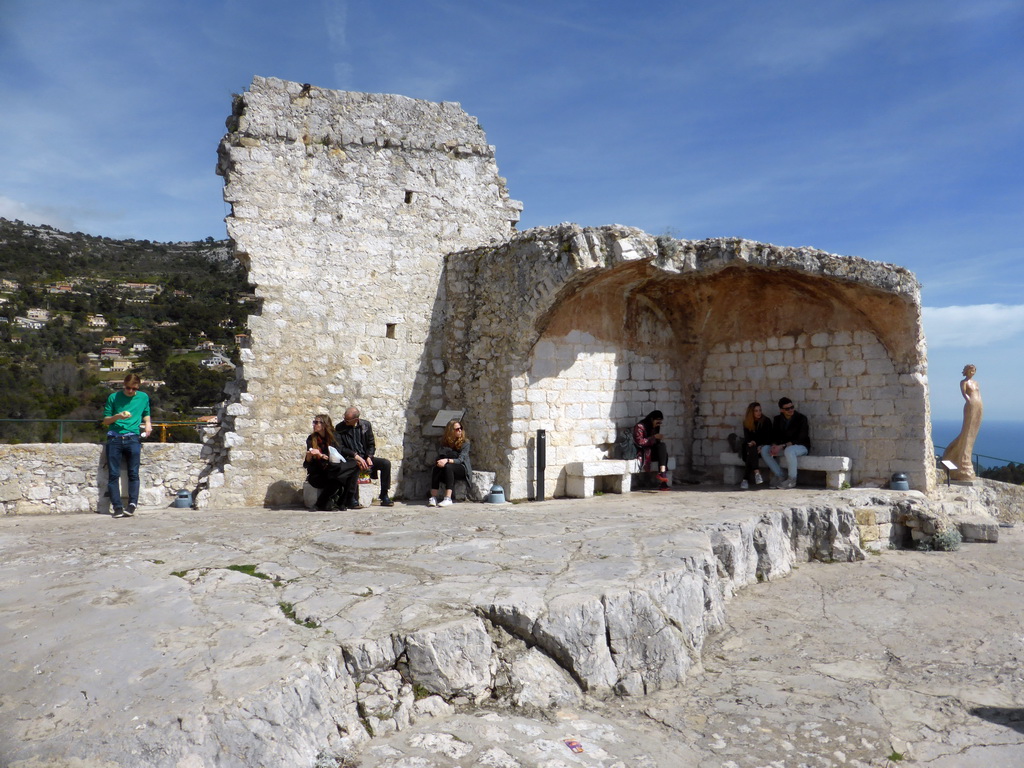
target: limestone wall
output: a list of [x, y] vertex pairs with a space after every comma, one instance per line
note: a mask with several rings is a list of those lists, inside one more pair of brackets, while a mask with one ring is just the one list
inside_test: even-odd
[[677, 363], [668, 352], [670, 329], [662, 322], [645, 323], [643, 311], [629, 317], [629, 330], [624, 332], [624, 272], [591, 286], [588, 281], [604, 273], [606, 263], [630, 264], [657, 255], [656, 241], [641, 231], [620, 226], [588, 231], [573, 225], [530, 230], [499, 246], [453, 254], [447, 261], [444, 333], [447, 362], [444, 395], [452, 405], [466, 409], [466, 423], [473, 440], [474, 466], [494, 471], [511, 499], [534, 496], [535, 430], [547, 429], [546, 496], [563, 493], [565, 463], [606, 456], [617, 429], [631, 425], [634, 414], [657, 407], [675, 415], [686, 397], [680, 392]]
[[565, 478], [562, 467], [571, 462], [615, 458], [613, 445], [619, 431], [636, 423], [652, 410], [660, 409], [666, 416], [665, 434], [671, 455], [682, 457], [688, 444], [681, 393], [682, 377], [671, 363], [597, 338], [584, 331], [572, 331], [563, 337], [543, 337], [532, 350], [528, 375], [513, 380], [512, 401], [511, 465], [514, 479], [510, 487], [513, 497], [533, 496], [536, 452], [535, 437], [537, 429], [546, 429], [545, 495], [564, 496]]
[[[103, 444], [42, 444], [0, 445], [0, 506], [5, 514], [54, 514], [105, 511], [109, 510], [109, 501], [105, 497], [108, 476]], [[188, 490], [195, 498], [204, 499], [197, 493], [209, 470], [209, 449], [198, 443], [144, 443], [140, 473], [141, 479], [140, 506], [167, 507], [180, 489]], [[122, 469], [122, 491], [127, 492], [127, 473]]]
[[637, 230], [618, 226], [591, 229], [565, 225], [526, 232], [499, 246], [452, 254], [447, 265], [445, 399], [466, 408], [478, 464], [495, 471], [514, 499], [533, 495], [535, 429], [548, 429], [547, 494], [562, 493], [564, 463], [607, 456], [616, 430], [630, 425], [655, 406], [665, 412], [670, 452], [681, 459], [679, 473], [699, 479], [721, 478], [716, 462], [730, 432], [738, 431], [747, 403], [756, 399], [774, 416], [777, 398], [789, 395], [812, 420], [814, 452], [852, 456], [855, 480], [882, 483], [895, 471], [908, 472], [913, 487], [928, 491], [934, 483], [927, 396], [927, 380], [918, 286], [910, 273], [898, 267], [806, 249], [790, 249], [738, 240], [685, 241], [656, 239]]
[[908, 472], [913, 486], [927, 491], [935, 483], [930, 448], [925, 351], [917, 281], [905, 268], [816, 251], [725, 238], [697, 242], [657, 238], [628, 227], [583, 228], [568, 224], [515, 234], [520, 205], [510, 199], [480, 125], [455, 104], [423, 102], [399, 96], [338, 92], [258, 77], [236, 101], [217, 165], [233, 212], [226, 224], [263, 307], [250, 321], [251, 348], [244, 351], [239, 393], [228, 408], [222, 437], [223, 473], [209, 479], [216, 505], [296, 503], [302, 450], [312, 414], [325, 411], [337, 419], [348, 404], [358, 406], [375, 425], [380, 454], [395, 462], [398, 495], [424, 496], [438, 430], [429, 425], [438, 409], [465, 409], [475, 468], [494, 471], [512, 499], [532, 496], [535, 430], [548, 430], [547, 495], [562, 493], [565, 463], [607, 456], [615, 434], [655, 407], [665, 412], [670, 451], [681, 460], [680, 474], [707, 479], [727, 434], [738, 429], [748, 400], [770, 404], [785, 393], [811, 417], [815, 451], [851, 455], [855, 478], [882, 483], [895, 470]]
[[434, 328], [444, 300], [440, 277], [445, 253], [497, 241], [509, 235], [522, 207], [510, 200], [481, 127], [456, 104], [423, 102], [402, 96], [338, 92], [257, 76], [247, 92], [237, 98], [220, 151], [219, 173], [225, 177], [225, 198], [233, 207], [226, 226], [263, 306], [260, 314], [250, 318], [251, 349], [243, 351], [243, 391], [229, 411], [223, 486], [212, 489], [218, 505], [294, 502], [302, 477], [301, 456], [313, 413], [326, 412], [337, 420], [347, 405], [356, 405], [374, 425], [379, 453], [395, 462], [400, 492], [412, 490], [403, 480], [403, 459], [412, 456], [418, 471], [435, 436], [427, 426], [444, 403], [440, 377], [446, 365]]
[[822, 332], [716, 344], [710, 351], [704, 369], [694, 432], [694, 465], [716, 474], [719, 453], [728, 450], [727, 434], [741, 431], [741, 421], [749, 402], [760, 401], [766, 415], [773, 419], [778, 413], [777, 400], [789, 396], [811, 423], [812, 454], [851, 456], [854, 482], [886, 484], [894, 472], [907, 472], [916, 488], [926, 486], [921, 453], [922, 437], [928, 429], [920, 403], [922, 386], [914, 376], [900, 373], [876, 336], [868, 331]]

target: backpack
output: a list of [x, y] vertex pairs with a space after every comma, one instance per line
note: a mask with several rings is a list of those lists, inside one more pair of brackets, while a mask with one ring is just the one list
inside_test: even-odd
[[615, 444], [615, 452], [618, 458], [626, 460], [635, 460], [638, 455], [638, 448], [633, 439], [633, 432], [632, 428], [628, 428], [621, 430]]

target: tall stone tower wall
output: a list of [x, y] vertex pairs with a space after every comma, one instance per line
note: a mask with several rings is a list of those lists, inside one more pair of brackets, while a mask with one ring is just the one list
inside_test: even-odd
[[237, 97], [219, 153], [218, 173], [225, 177], [224, 199], [233, 207], [226, 226], [262, 305], [261, 314], [249, 318], [252, 348], [243, 351], [241, 393], [228, 410], [227, 461], [222, 478], [211, 489], [212, 503], [226, 505], [291, 503], [303, 476], [300, 464], [312, 414], [327, 412], [336, 422], [347, 405], [356, 405], [374, 425], [380, 455], [393, 460], [398, 484], [407, 455], [422, 461], [436, 437], [429, 425], [443, 401], [444, 354], [439, 326], [444, 298], [441, 277], [445, 254], [507, 239], [522, 207], [510, 199], [481, 126], [455, 103], [429, 103], [401, 96], [330, 91], [301, 84], [256, 77], [247, 92]]

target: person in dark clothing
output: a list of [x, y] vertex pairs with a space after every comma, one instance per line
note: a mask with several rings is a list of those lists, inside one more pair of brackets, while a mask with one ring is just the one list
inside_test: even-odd
[[[796, 411], [793, 402], [786, 396], [777, 401], [781, 413], [773, 420], [773, 444], [761, 447], [761, 455], [771, 470], [778, 488], [792, 488], [796, 486], [798, 457], [807, 455], [810, 449], [809, 426], [808, 418]], [[775, 457], [781, 454], [786, 455], [788, 470], [788, 478], [784, 479], [781, 468]]]
[[[463, 429], [461, 421], [452, 419], [446, 426], [437, 457], [432, 468], [431, 487], [431, 495], [428, 501], [428, 506], [447, 506], [452, 504], [452, 496], [455, 481], [460, 479], [468, 482], [472, 475], [472, 468], [470, 458], [470, 442]], [[445, 496], [439, 499], [441, 483], [445, 486]]]
[[758, 485], [763, 483], [763, 479], [758, 467], [758, 462], [760, 458], [760, 449], [764, 446], [770, 446], [773, 442], [773, 426], [771, 420], [764, 415], [760, 403], [752, 402], [747, 408], [743, 423], [743, 441], [740, 447], [740, 454], [746, 466], [745, 476], [741, 483], [739, 488], [746, 490], [751, 484]]
[[[391, 463], [388, 459], [375, 456], [376, 446], [372, 425], [368, 421], [360, 419], [360, 411], [354, 407], [350, 407], [344, 412], [343, 422], [338, 425], [337, 434], [340, 451], [344, 457], [354, 459], [360, 471], [369, 472], [371, 477], [380, 479], [380, 506], [390, 507], [394, 504], [389, 495], [391, 480]], [[348, 500], [350, 509], [360, 509], [357, 484], [353, 481], [350, 485]]]
[[667, 472], [668, 454], [667, 448], [660, 430], [664, 418], [661, 410], [653, 410], [633, 427], [633, 439], [638, 451], [637, 461], [640, 468], [645, 468], [653, 461], [658, 473], [659, 490], [669, 490], [669, 485]]
[[337, 505], [340, 510], [345, 510], [345, 488], [355, 480], [357, 465], [354, 460], [344, 460], [338, 447], [336, 436], [331, 419], [325, 414], [318, 414], [313, 419], [313, 433], [309, 435], [306, 441], [306, 452], [303, 465], [307, 472], [307, 482], [319, 491], [316, 506], [318, 510], [326, 511]]

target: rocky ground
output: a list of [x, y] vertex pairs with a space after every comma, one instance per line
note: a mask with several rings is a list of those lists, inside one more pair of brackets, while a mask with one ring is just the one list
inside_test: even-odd
[[[0, 767], [98, 766], [388, 766], [392, 768], [634, 766], [883, 766], [888, 762], [939, 767], [1024, 765], [1024, 686], [1021, 675], [1024, 534], [1004, 527], [999, 544], [966, 544], [956, 553], [889, 551], [864, 556], [843, 532], [855, 508], [883, 506], [878, 491], [741, 493], [705, 491], [645, 494], [533, 505], [372, 508], [356, 516], [310, 512], [149, 510], [128, 521], [96, 515], [0, 519], [0, 647], [8, 661], [0, 696]], [[807, 554], [825, 555], [835, 563], [806, 562]]]
[[[1024, 765], [1024, 616], [1024, 530], [1005, 530], [999, 544], [967, 544], [955, 553], [888, 551], [855, 564], [802, 564], [785, 580], [751, 586], [729, 604], [727, 626], [704, 646], [704, 672], [677, 689], [642, 698], [596, 701], [529, 720], [498, 711], [468, 713], [411, 729], [371, 744], [359, 764], [364, 768], [499, 766], [510, 768], [612, 767], [781, 768], [844, 766], [927, 766], [931, 768], [1017, 768]], [[585, 751], [574, 755], [564, 741], [577, 740]]]

